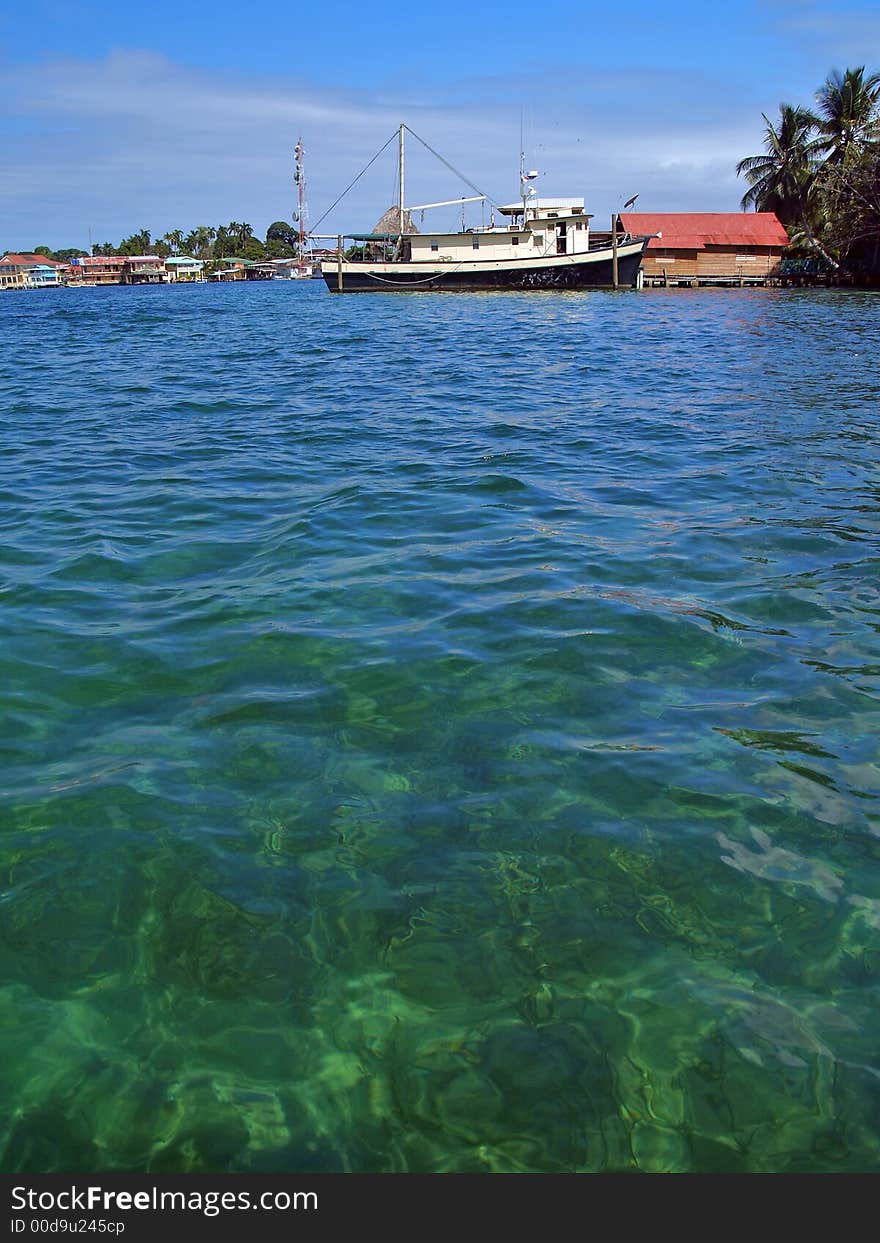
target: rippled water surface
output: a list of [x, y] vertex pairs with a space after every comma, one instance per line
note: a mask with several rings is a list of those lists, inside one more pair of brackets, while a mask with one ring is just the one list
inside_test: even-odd
[[880, 647], [879, 296], [817, 291], [330, 297], [319, 283], [0, 294], [0, 962], [0, 1142], [5, 1170], [623, 1171], [871, 1169], [880, 1158]]

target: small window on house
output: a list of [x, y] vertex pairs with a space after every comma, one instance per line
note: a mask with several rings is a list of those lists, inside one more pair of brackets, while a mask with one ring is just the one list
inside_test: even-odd
[[438, 240], [432, 240], [430, 246], [431, 244], [431, 252], [437, 252], [439, 248]]

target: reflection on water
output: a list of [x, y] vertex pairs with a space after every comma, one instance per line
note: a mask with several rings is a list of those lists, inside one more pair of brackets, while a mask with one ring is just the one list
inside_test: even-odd
[[876, 295], [763, 291], [591, 295], [329, 298], [321, 288], [273, 287], [58, 291], [3, 301], [0, 370], [0, 733], [2, 821], [0, 1140], [6, 1170], [810, 1170], [875, 1168], [880, 1150], [878, 797], [880, 489], [876, 468], [880, 385], [869, 367], [880, 320]]

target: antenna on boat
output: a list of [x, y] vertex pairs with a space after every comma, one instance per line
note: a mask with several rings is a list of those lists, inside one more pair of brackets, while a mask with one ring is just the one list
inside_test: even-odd
[[523, 204], [522, 225], [525, 226], [526, 216], [526, 191], [525, 168], [524, 135], [524, 109], [521, 105], [520, 114], [520, 193]]
[[520, 171], [520, 191], [523, 204], [522, 224], [525, 228], [527, 215], [527, 203], [529, 198], [535, 194], [535, 189], [529, 184], [539, 176], [538, 170], [530, 170], [526, 171], [524, 152], [521, 152]]
[[527, 212], [527, 204], [529, 197], [535, 194], [534, 188], [529, 184], [539, 176], [537, 170], [526, 170], [523, 131], [523, 110], [521, 109], [520, 156], [520, 195], [523, 203], [522, 220], [522, 228], [526, 226]]
[[525, 227], [526, 220], [527, 200], [528, 195], [527, 190], [527, 184], [525, 172], [525, 154], [523, 150], [520, 151], [520, 193], [522, 200], [523, 207], [522, 216], [522, 226]]

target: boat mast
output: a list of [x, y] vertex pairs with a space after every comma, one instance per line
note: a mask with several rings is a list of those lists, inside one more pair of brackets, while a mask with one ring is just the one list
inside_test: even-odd
[[295, 148], [295, 181], [298, 191], [298, 224], [299, 228], [298, 245], [298, 271], [300, 276], [304, 278], [306, 266], [304, 256], [305, 234], [304, 207], [304, 152], [301, 136], [297, 141]]
[[527, 183], [525, 167], [525, 153], [521, 149], [520, 156], [520, 191], [523, 205], [522, 218], [522, 226], [524, 229], [526, 222], [527, 200], [528, 195], [527, 190]]
[[399, 184], [398, 188], [399, 224], [399, 236], [398, 245], [401, 252], [403, 247], [404, 226], [405, 181], [405, 145], [404, 140], [405, 124], [401, 123], [399, 129]]
[[526, 222], [526, 204], [527, 200], [525, 170], [524, 135], [524, 109], [521, 105], [520, 114], [520, 194], [523, 205], [522, 220], [522, 226], [524, 229]]

